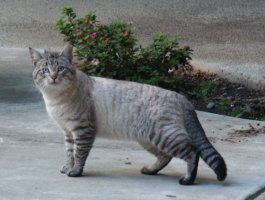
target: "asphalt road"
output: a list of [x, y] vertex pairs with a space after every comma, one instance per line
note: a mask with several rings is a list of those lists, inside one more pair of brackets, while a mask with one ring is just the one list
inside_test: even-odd
[[105, 23], [119, 19], [126, 20], [132, 20], [136, 28], [140, 44], [145, 44], [149, 43], [154, 33], [159, 32], [163, 32], [173, 35], [178, 34], [181, 39], [181, 45], [190, 45], [194, 50], [194, 60], [193, 64], [198, 68], [215, 72], [233, 81], [240, 82], [255, 88], [265, 88], [264, 74], [265, 72], [264, 66], [265, 62], [264, 58], [265, 46], [265, 2], [258, 0], [184, 0], [114, 0], [107, 1], [101, 0], [94, 1], [90, 0], [65, 0], [61, 1], [39, 0], [26, 0], [22, 1], [18, 0], [6, 1], [0, 1], [0, 46], [5, 47], [20, 47], [24, 48], [30, 46], [42, 48], [63, 47], [63, 41], [62, 37], [55, 28], [55, 23], [61, 14], [61, 9], [63, 5], [72, 5], [80, 16], [84, 15], [87, 10], [95, 10], [99, 20]]

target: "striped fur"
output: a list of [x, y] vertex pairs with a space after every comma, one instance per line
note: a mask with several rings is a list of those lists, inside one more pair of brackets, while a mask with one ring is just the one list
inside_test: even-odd
[[218, 180], [223, 181], [226, 176], [226, 166], [222, 157], [209, 142], [199, 122], [193, 107], [182, 95], [156, 87], [132, 82], [114, 80], [95, 77], [90, 77], [81, 72], [71, 64], [72, 56], [72, 48], [69, 44], [61, 54], [48, 52], [42, 54], [35, 50], [30, 48], [30, 54], [35, 68], [33, 72], [33, 78], [36, 85], [42, 93], [48, 114], [55, 120], [64, 133], [67, 156], [66, 164], [62, 167], [61, 172], [65, 173], [69, 176], [80, 176], [93, 143], [96, 136], [101, 137], [127, 139], [136, 140], [149, 152], [157, 157], [157, 161], [152, 166], [142, 168], [141, 173], [151, 175], [156, 174], [168, 164], [173, 157], [181, 158], [187, 162], [187, 173], [179, 182], [184, 185], [189, 185], [194, 183], [196, 177], [199, 158], [200, 157], [214, 170], [217, 175]]

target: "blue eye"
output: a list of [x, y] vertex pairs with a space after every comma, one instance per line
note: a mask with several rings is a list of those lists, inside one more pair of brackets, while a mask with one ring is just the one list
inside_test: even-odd
[[59, 71], [57, 72], [61, 72], [64, 71], [65, 68], [63, 66], [59, 66], [57, 70]]
[[47, 68], [43, 68], [42, 71], [43, 69], [43, 73], [49, 73], [49, 69]]

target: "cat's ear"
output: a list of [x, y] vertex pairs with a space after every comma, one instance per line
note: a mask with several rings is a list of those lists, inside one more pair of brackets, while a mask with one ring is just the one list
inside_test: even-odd
[[32, 61], [32, 62], [34, 65], [35, 66], [37, 62], [41, 59], [42, 59], [42, 57], [41, 53], [40, 53], [36, 50], [30, 47], [29, 46], [29, 51]]
[[65, 47], [61, 53], [60, 56], [64, 56], [65, 57], [71, 62], [72, 62], [72, 56], [73, 46], [70, 44], [69, 44], [66, 46]]

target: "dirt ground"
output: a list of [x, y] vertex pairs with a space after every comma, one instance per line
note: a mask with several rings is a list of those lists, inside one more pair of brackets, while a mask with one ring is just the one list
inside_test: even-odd
[[175, 73], [180, 76], [182, 81], [181, 84], [182, 86], [177, 89], [177, 92], [183, 93], [193, 104], [197, 110], [205, 111], [220, 114], [249, 119], [261, 120], [265, 120], [265, 91], [251, 89], [237, 83], [233, 83], [229, 81], [219, 77], [215, 74], [211, 74], [199, 71], [195, 71], [192, 67], [182, 70], [176, 71]]

